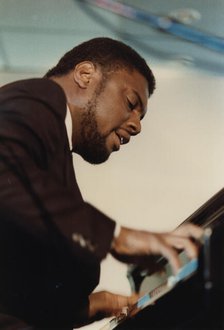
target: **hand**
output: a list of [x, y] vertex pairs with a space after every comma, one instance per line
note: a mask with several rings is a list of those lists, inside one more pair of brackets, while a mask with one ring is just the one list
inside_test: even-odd
[[178, 250], [184, 250], [190, 259], [197, 257], [198, 253], [198, 246], [190, 239], [193, 238], [197, 240], [203, 235], [203, 230], [198, 226], [191, 224], [187, 224], [179, 227], [171, 233], [154, 233], [145, 231], [135, 230], [123, 227], [121, 228], [120, 235], [113, 240], [111, 252], [114, 257], [122, 262], [126, 262], [140, 264], [142, 259], [150, 255], [162, 255], [169, 261], [175, 274], [177, 273], [181, 265], [178, 254]]
[[112, 292], [104, 291], [100, 291], [102, 292], [98, 292], [90, 294], [89, 299], [89, 320], [94, 321], [102, 319], [106, 317], [114, 316], [118, 316], [122, 313], [122, 309], [128, 307], [132, 305], [138, 300], [139, 296], [135, 294], [131, 296], [126, 296], [110, 293]]

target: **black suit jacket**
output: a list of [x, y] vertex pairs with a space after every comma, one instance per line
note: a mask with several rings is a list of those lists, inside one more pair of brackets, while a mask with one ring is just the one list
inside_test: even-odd
[[44, 78], [19, 81], [3, 86], [0, 90], [0, 259], [0, 305], [1, 311], [24, 320], [28, 323], [44, 327], [69, 327], [76, 323], [82, 322], [86, 315], [88, 307], [88, 295], [98, 284], [100, 262], [110, 249], [115, 223], [88, 203], [84, 202], [76, 181], [66, 130], [64, 122], [66, 113], [66, 100], [62, 89], [53, 81]]

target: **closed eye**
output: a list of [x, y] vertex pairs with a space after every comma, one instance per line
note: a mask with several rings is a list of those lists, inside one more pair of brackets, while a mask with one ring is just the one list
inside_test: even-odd
[[137, 104], [136, 103], [132, 103], [128, 98], [127, 100], [129, 109], [132, 110], [134, 110], [135, 109]]

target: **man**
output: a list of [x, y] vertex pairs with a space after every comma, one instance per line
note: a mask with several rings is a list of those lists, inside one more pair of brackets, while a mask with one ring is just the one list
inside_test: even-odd
[[199, 238], [202, 230], [192, 225], [183, 227], [172, 233], [155, 233], [134, 230], [116, 225], [114, 221], [83, 200], [77, 184], [72, 162], [72, 151], [78, 153], [88, 162], [95, 164], [105, 162], [113, 151], [118, 151], [121, 145], [129, 142], [130, 138], [141, 132], [141, 122], [147, 111], [147, 102], [155, 87], [155, 79], [146, 62], [130, 47], [118, 41], [107, 38], [95, 38], [76, 47], [66, 54], [52, 70], [42, 79], [33, 79], [15, 82], [2, 87], [0, 93], [0, 165], [1, 241], [2, 261], [0, 279], [0, 304], [1, 312], [23, 320], [26, 324], [42, 329], [71, 329], [104, 317], [118, 314], [123, 307], [133, 303], [135, 298], [121, 296], [107, 292], [91, 293], [99, 282], [101, 260], [109, 253], [119, 260], [125, 262], [140, 262], [142, 256], [161, 254], [169, 260], [176, 273], [180, 265], [176, 249], [185, 249], [189, 257], [195, 257], [198, 251], [189, 237]]

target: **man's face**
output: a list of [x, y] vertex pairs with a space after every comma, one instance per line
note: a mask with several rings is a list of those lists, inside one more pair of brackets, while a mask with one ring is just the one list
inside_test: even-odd
[[147, 80], [137, 71], [129, 72], [125, 70], [121, 70], [113, 73], [107, 79], [103, 79], [96, 88], [94, 93], [86, 104], [82, 116], [80, 134], [80, 140], [74, 151], [81, 155], [87, 161], [94, 164], [98, 164], [107, 160], [112, 152], [120, 150], [120, 145], [129, 142], [131, 136], [140, 133], [141, 127], [140, 121], [144, 116], [147, 110], [148, 90]]

